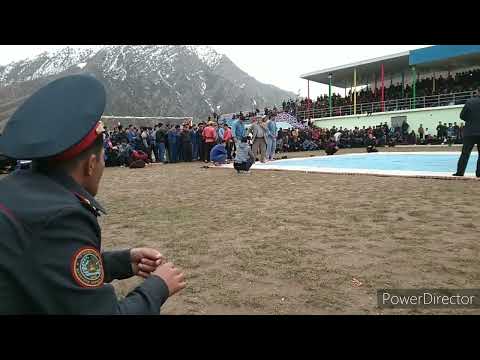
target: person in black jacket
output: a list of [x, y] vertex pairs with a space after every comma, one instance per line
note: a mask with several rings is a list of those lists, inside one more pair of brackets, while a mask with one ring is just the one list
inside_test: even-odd
[[475, 144], [477, 144], [477, 149], [479, 153], [476, 170], [476, 177], [480, 177], [480, 89], [474, 92], [474, 97], [468, 100], [461, 111], [460, 118], [465, 121], [465, 126], [463, 136], [463, 142], [462, 153], [459, 159], [457, 167], [457, 172], [452, 176], [463, 176], [465, 172], [471, 152]]
[[191, 130], [189, 125], [185, 124], [180, 134], [183, 157], [184, 162], [191, 162], [192, 160], [192, 149], [191, 134]]
[[116, 145], [120, 144], [125, 141], [128, 142], [128, 137], [126, 132], [122, 125], [119, 125], [118, 127], [118, 131], [113, 139], [114, 145]]
[[166, 148], [165, 144], [166, 136], [166, 131], [162, 123], [159, 123], [157, 129], [155, 133], [155, 137], [157, 149], [157, 153], [155, 155], [157, 162], [161, 162], [164, 163], [165, 161], [165, 152]]
[[[102, 139], [103, 125], [100, 119], [105, 107], [106, 95], [102, 84], [91, 75], [72, 75], [54, 81], [37, 91], [18, 108], [7, 123], [0, 141], [0, 152], [14, 159], [33, 159], [32, 168], [17, 170], [0, 181], [0, 314], [159, 314], [161, 306], [169, 297], [185, 287], [184, 274], [171, 263], [167, 263], [156, 249], [138, 248], [109, 252], [101, 250], [101, 231], [97, 217], [106, 212], [95, 199], [105, 166]], [[135, 276], [145, 277], [145, 281], [119, 301], [110, 282]], [[34, 131], [30, 131], [34, 124], [39, 127]]]
[[198, 141], [199, 153], [200, 161], [202, 161], [206, 160], [205, 155], [205, 149], [206, 145], [205, 140], [202, 135], [205, 125], [202, 121], [198, 126], [198, 133], [199, 143]]

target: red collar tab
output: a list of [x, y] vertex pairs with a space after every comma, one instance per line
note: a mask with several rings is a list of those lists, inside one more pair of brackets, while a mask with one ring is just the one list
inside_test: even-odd
[[73, 194], [79, 199], [82, 204], [83, 205], [96, 216], [98, 216], [100, 215], [100, 211], [94, 206], [90, 200], [76, 192]]

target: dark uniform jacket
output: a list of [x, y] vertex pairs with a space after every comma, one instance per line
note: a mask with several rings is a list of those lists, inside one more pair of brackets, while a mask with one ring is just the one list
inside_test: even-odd
[[[152, 275], [123, 299], [119, 301], [110, 282], [115, 279], [124, 279], [132, 276], [129, 250], [100, 253], [101, 247], [101, 231], [96, 217], [104, 210], [93, 197], [68, 175], [58, 174], [48, 176], [30, 170], [19, 170], [0, 180], [0, 314], [159, 314], [161, 305], [167, 300], [169, 292], [167, 286], [161, 278]], [[91, 258], [100, 260], [93, 264], [97, 272], [87, 273], [97, 275], [91, 285], [77, 279], [78, 266], [83, 266], [83, 271], [92, 264], [83, 262], [79, 264], [74, 261], [82, 251], [95, 255]]]
[[465, 126], [463, 135], [464, 137], [475, 136], [480, 136], [480, 97], [477, 96], [468, 100], [461, 111], [460, 118], [465, 121]]

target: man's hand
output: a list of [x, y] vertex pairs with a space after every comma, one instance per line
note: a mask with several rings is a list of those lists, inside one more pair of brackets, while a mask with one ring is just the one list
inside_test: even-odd
[[140, 276], [146, 278], [165, 260], [161, 253], [155, 249], [149, 248], [134, 248], [130, 250], [131, 258], [131, 264], [134, 275]]
[[152, 272], [152, 275], [160, 277], [166, 283], [169, 290], [169, 296], [173, 295], [184, 288], [186, 285], [184, 273], [179, 269], [174, 266], [170, 261], [169, 263], [165, 263], [158, 266], [156, 270]]

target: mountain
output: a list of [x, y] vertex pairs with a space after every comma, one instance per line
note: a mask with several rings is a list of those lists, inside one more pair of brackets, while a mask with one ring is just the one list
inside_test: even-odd
[[0, 130], [2, 124], [29, 95], [42, 86], [56, 78], [71, 74], [86, 72], [94, 74], [106, 87], [108, 100], [105, 115], [126, 116], [193, 116], [195, 120], [204, 119], [215, 111], [219, 114], [252, 110], [252, 99], [256, 100], [257, 108], [279, 106], [283, 100], [295, 97], [294, 93], [285, 91], [274, 86], [261, 83], [241, 70], [226, 56], [218, 53], [208, 46], [179, 46], [163, 45], [127, 46], [107, 46], [95, 49], [77, 49], [68, 47], [52, 53], [45, 52], [33, 58], [11, 63], [5, 66], [0, 66]]

